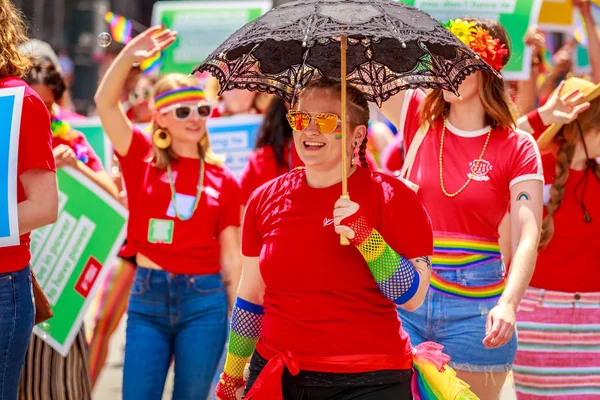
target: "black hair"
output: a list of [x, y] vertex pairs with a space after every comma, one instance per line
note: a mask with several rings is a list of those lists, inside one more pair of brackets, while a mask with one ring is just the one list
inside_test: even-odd
[[293, 131], [288, 122], [286, 117], [288, 109], [284, 100], [278, 98], [274, 98], [269, 105], [264, 115], [264, 119], [258, 133], [255, 147], [258, 149], [267, 146], [271, 146], [274, 152], [277, 165], [282, 167], [287, 165], [284, 156], [285, 147], [289, 140], [293, 135]]
[[55, 102], [58, 102], [62, 97], [67, 88], [66, 83], [61, 74], [53, 63], [45, 61], [33, 60], [30, 71], [22, 78], [27, 84], [32, 85], [38, 84], [46, 86], [53, 92]]

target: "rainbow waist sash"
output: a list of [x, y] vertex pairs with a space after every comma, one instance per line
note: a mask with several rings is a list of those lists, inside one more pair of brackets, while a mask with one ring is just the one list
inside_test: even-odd
[[497, 239], [483, 238], [465, 235], [442, 232], [434, 232], [434, 254], [432, 260], [433, 268], [445, 270], [469, 268], [501, 259], [501, 254]]
[[505, 286], [505, 279], [493, 284], [482, 286], [466, 286], [453, 282], [448, 281], [442, 278], [434, 272], [431, 273], [430, 288], [432, 290], [452, 297], [473, 300], [478, 300], [482, 301], [495, 299], [500, 297], [504, 290]]
[[[485, 238], [441, 232], [435, 232], [434, 247], [434, 254], [432, 260], [433, 270], [451, 270], [471, 268], [492, 262], [501, 260], [501, 255], [498, 243], [496, 239]], [[445, 280], [432, 270], [430, 288], [435, 291], [453, 297], [474, 300], [490, 300], [500, 297], [505, 287], [505, 278], [495, 283], [483, 286], [467, 286]]]

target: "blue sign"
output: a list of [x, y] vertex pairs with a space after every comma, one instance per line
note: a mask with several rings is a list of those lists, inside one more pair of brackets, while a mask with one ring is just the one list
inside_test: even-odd
[[0, 247], [19, 245], [19, 237], [17, 203], [17, 174], [18, 148], [22, 106], [24, 94], [24, 87], [0, 89]]
[[210, 119], [207, 124], [211, 147], [216, 154], [222, 154], [226, 156], [225, 165], [234, 173], [236, 177], [239, 177], [248, 160], [248, 156], [254, 149], [257, 133], [264, 118], [260, 115], [238, 115], [230, 117], [225, 117]]

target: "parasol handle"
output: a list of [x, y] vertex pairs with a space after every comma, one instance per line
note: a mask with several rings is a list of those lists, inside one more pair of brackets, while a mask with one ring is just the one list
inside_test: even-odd
[[[342, 144], [342, 199], [350, 199], [347, 187], [348, 170], [347, 139], [347, 109], [346, 105], [347, 99], [346, 86], [346, 79], [347, 69], [346, 62], [347, 40], [347, 36], [341, 36], [341, 102], [342, 138], [341, 136]], [[340, 244], [343, 246], [347, 246], [350, 244], [348, 238], [342, 234], [340, 237]]]

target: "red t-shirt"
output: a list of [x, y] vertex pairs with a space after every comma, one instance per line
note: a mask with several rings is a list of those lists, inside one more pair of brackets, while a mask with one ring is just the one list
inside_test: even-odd
[[[484, 146], [489, 128], [470, 132], [462, 131], [447, 123], [443, 153], [443, 172], [445, 187], [448, 193], [454, 193], [467, 181], [470, 175], [474, 176], [468, 186], [456, 197], [450, 198], [443, 193], [440, 185], [439, 160], [441, 136], [443, 122], [439, 121], [435, 127], [430, 127], [416, 155], [411, 174], [410, 180], [419, 186], [418, 194], [429, 213], [435, 231], [465, 234], [486, 238], [498, 238], [498, 227], [510, 204], [510, 189], [514, 184], [528, 180], [543, 180], [541, 159], [536, 143], [531, 135], [522, 131], [494, 129], [485, 153], [477, 171], [474, 170], [476, 162]], [[425, 97], [423, 91], [407, 91], [400, 129], [404, 137], [405, 149], [408, 150], [413, 139], [419, 128], [419, 109]]]
[[395, 136], [394, 140], [387, 148], [383, 150], [381, 157], [382, 170], [387, 173], [393, 175], [396, 171], [400, 171], [402, 169], [404, 162], [404, 152], [408, 150], [403, 147], [404, 139], [402, 133]]
[[[395, 354], [408, 356], [410, 349], [409, 338], [403, 330], [396, 312], [396, 305], [381, 293], [363, 257], [354, 246], [340, 246], [340, 236], [335, 233], [332, 217], [335, 203], [341, 195], [341, 183], [327, 188], [312, 188], [306, 182], [305, 170], [297, 169], [264, 185], [254, 192], [247, 205], [243, 226], [242, 253], [249, 257], [260, 257], [260, 271], [266, 285], [264, 300], [265, 316], [260, 340], [279, 351], [290, 351], [297, 356], [324, 356], [370, 354]], [[432, 254], [432, 232], [428, 216], [417, 196], [399, 181], [368, 169], [359, 168], [347, 181], [351, 198], [362, 206], [367, 218], [396, 252], [408, 259]]]
[[[249, 154], [248, 158], [248, 162], [245, 166], [240, 176], [240, 183], [242, 194], [242, 204], [246, 204], [253, 191], [265, 183], [279, 176], [288, 172], [289, 170], [299, 166], [304, 166], [298, 155], [294, 145], [284, 147], [284, 159], [287, 165], [283, 166], [277, 165], [274, 152], [272, 146], [265, 146], [256, 150]], [[289, 152], [290, 146], [292, 150], [292, 158], [290, 164]]]
[[[189, 220], [184, 221], [177, 218], [174, 211], [168, 173], [153, 166], [151, 159], [151, 142], [138, 129], [134, 129], [133, 138], [128, 152], [125, 157], [118, 156], [121, 166], [127, 192], [129, 207], [128, 240], [136, 250], [169, 272], [181, 274], [209, 274], [218, 273], [220, 269], [220, 252], [219, 235], [227, 226], [240, 226], [240, 189], [234, 176], [227, 168], [205, 163], [204, 187], [198, 207]], [[176, 207], [181, 217], [187, 218], [193, 209], [199, 178], [200, 159], [182, 158], [172, 164], [173, 177], [176, 193]]]
[[[583, 191], [583, 184], [579, 185], [576, 198], [574, 194], [575, 187], [579, 183], [585, 172], [570, 169], [568, 178], [565, 184], [562, 203], [553, 216], [554, 226], [554, 236], [546, 248], [539, 252], [536, 267], [530, 286], [543, 289], [567, 292], [600, 292], [600, 183], [591, 170], [588, 173], [588, 182], [583, 198], [586, 209], [593, 220], [591, 223], [585, 223], [583, 210], [577, 202]], [[549, 154], [542, 157], [546, 182], [544, 189], [544, 205], [550, 199], [550, 189], [555, 179], [555, 167], [557, 162], [553, 154]]]
[[[44, 169], [55, 171], [55, 166], [51, 143], [52, 139], [50, 120], [50, 115], [45, 105], [36, 92], [32, 89], [21, 79], [14, 77], [0, 79], [0, 89], [19, 87], [25, 87], [22, 110], [19, 140], [17, 173], [19, 177], [28, 170], [37, 169]], [[20, 270], [26, 267], [30, 260], [30, 252], [29, 248], [30, 233], [21, 235], [19, 246], [0, 247], [0, 273], [12, 272]], [[17, 178], [17, 203], [27, 199], [21, 182]]]

